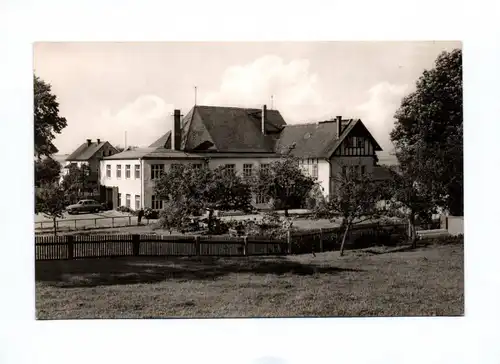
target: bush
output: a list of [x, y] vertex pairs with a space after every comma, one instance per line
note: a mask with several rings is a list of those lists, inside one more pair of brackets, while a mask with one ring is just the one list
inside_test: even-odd
[[326, 201], [321, 188], [319, 185], [315, 185], [308, 194], [305, 198], [305, 207], [310, 210], [314, 210], [318, 207], [325, 204]]
[[132, 210], [129, 208], [125, 206], [121, 206], [117, 208], [116, 211], [124, 213], [130, 213]]
[[191, 221], [188, 209], [184, 205], [179, 203], [175, 201], [167, 201], [164, 205], [164, 209], [160, 212], [159, 217], [158, 225], [162, 228], [164, 228], [170, 231], [173, 229], [177, 230], [183, 233], [188, 230], [190, 225]]
[[158, 211], [156, 211], [150, 208], [146, 208], [144, 211], [144, 218], [148, 220], [151, 219], [158, 219], [159, 216]]

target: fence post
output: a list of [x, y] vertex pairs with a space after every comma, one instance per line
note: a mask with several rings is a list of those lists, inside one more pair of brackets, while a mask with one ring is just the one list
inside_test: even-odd
[[128, 224], [130, 227], [131, 223], [131, 216], [128, 217], [129, 222]]
[[77, 220], [76, 219], [74, 220], [75, 230], [77, 229]]
[[67, 258], [68, 260], [72, 260], [74, 257], [74, 236], [72, 235], [68, 235], [66, 236], [67, 248]]
[[200, 238], [199, 236], [195, 236], [195, 246], [196, 256], [200, 256], [201, 255], [200, 242]]
[[246, 256], [248, 255], [248, 240], [246, 234], [243, 238], [243, 255]]
[[114, 228], [114, 217], [111, 218], [112, 222], [112, 228]]
[[320, 246], [319, 248], [320, 252], [323, 252], [324, 251], [323, 244], [323, 231], [321, 227], [320, 229], [320, 239], [319, 244], [320, 242]]
[[140, 236], [136, 234], [134, 234], [133, 236], [132, 234], [132, 239], [133, 255], [135, 256], [139, 256], [140, 250]]
[[97, 228], [97, 219], [98, 218], [94, 219], [95, 224], [95, 228]]
[[291, 232], [289, 229], [287, 232], [287, 238], [288, 250], [288, 254], [292, 254], [292, 245]]

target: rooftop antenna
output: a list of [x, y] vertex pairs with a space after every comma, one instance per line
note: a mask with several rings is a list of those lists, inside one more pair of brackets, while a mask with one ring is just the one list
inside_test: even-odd
[[274, 97], [275, 96], [271, 95], [271, 109], [273, 109], [274, 105]]
[[195, 107], [197, 104], [197, 86], [194, 86], [194, 99], [195, 97], [194, 102]]
[[124, 150], [128, 149], [127, 148], [127, 131], [125, 131], [124, 134]]

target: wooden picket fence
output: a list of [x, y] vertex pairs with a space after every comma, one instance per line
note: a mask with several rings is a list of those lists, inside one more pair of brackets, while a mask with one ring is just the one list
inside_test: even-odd
[[[333, 228], [289, 233], [287, 237], [282, 239], [272, 239], [260, 237], [199, 236], [146, 235], [130, 234], [39, 236], [35, 236], [35, 260], [52, 260], [115, 257], [136, 256], [242, 256], [299, 254], [337, 250], [340, 245], [342, 234], [340, 228]], [[399, 240], [405, 232], [406, 224], [385, 226], [375, 225], [361, 225], [352, 229], [347, 239], [347, 249], [358, 248], [373, 245], [382, 234], [387, 241], [393, 235]], [[384, 233], [384, 229], [391, 229], [391, 234]]]

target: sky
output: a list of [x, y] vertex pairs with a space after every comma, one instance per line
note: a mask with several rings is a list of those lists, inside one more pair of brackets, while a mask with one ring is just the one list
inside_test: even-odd
[[114, 145], [125, 145], [125, 132], [128, 145], [147, 146], [171, 129], [173, 109], [180, 109], [184, 115], [195, 105], [195, 85], [197, 105], [260, 107], [265, 104], [280, 111], [288, 124], [321, 121], [340, 115], [346, 118], [360, 118], [365, 124], [385, 151], [393, 149], [388, 136], [394, 124], [393, 116], [403, 97], [413, 90], [416, 82], [424, 70], [432, 68], [436, 57], [443, 51], [461, 47], [461, 42], [433, 42], [243, 42], [85, 43], [34, 43], [34, 73], [50, 84], [60, 104], [60, 115], [67, 119], [68, 125], [54, 140], [60, 154], [70, 153], [87, 139], [107, 140]]

